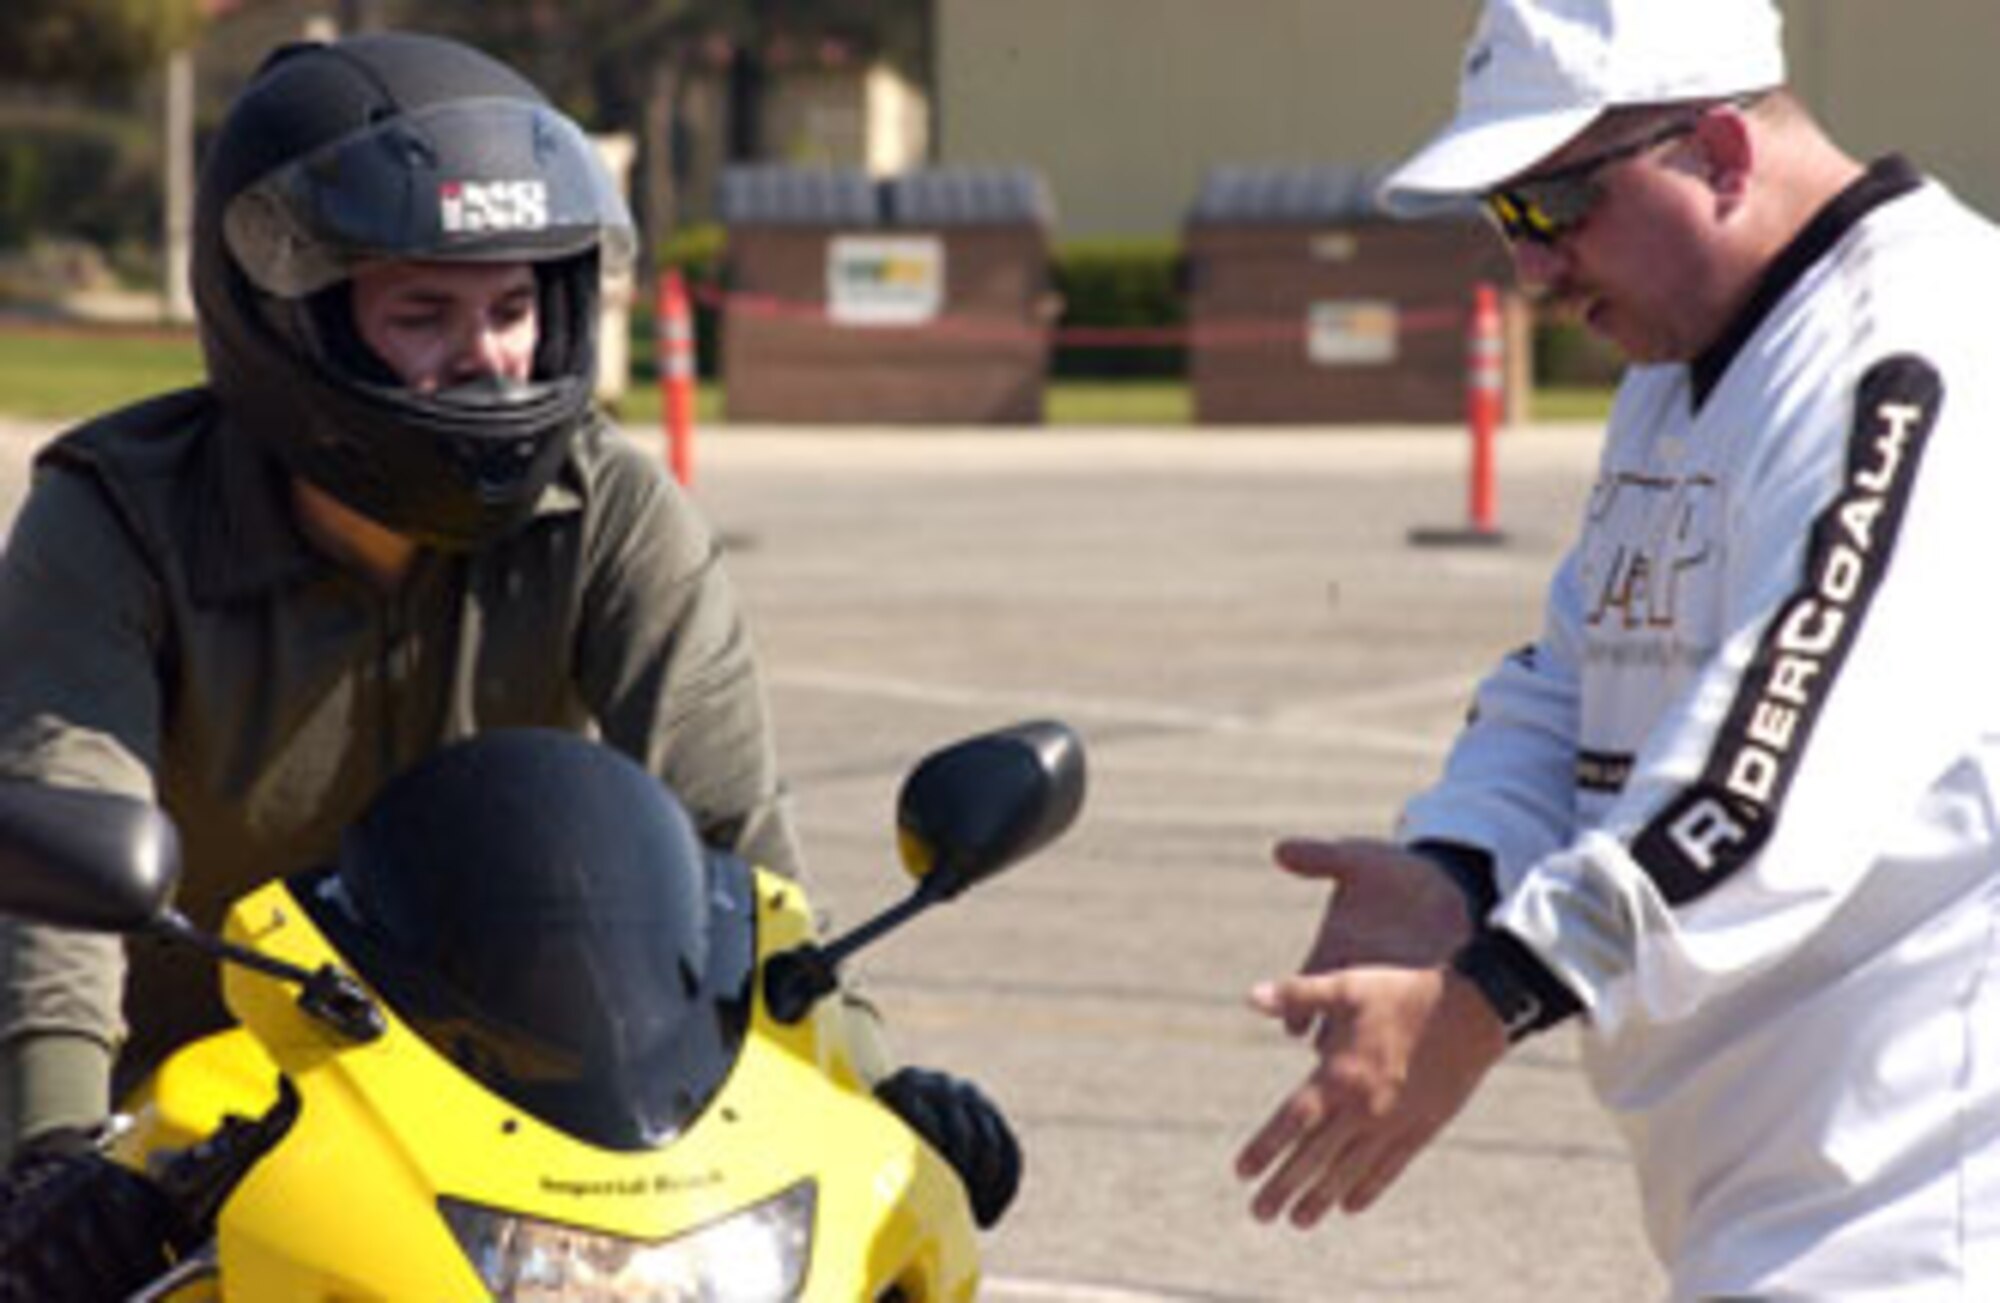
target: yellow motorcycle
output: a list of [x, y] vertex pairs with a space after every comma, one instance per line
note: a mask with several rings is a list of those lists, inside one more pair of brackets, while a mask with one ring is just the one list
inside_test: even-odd
[[908, 919], [1040, 849], [1074, 820], [1085, 788], [1081, 743], [1063, 725], [1040, 721], [975, 737], [930, 755], [906, 778], [896, 812], [901, 859], [917, 883], [909, 897], [839, 939], [820, 943], [800, 886], [701, 847], [681, 806], [649, 773], [601, 744], [540, 729], [489, 733], [443, 750], [389, 784], [343, 840], [335, 863], [258, 889], [234, 905], [221, 938], [202, 934], [170, 907], [179, 867], [172, 826], [156, 808], [121, 797], [0, 784], [0, 911], [69, 926], [164, 935], [224, 961], [224, 999], [239, 1025], [177, 1051], [131, 1105], [109, 1153], [163, 1191], [181, 1233], [179, 1259], [135, 1296], [143, 1299], [308, 1300], [963, 1300], [977, 1293], [978, 1251], [971, 1209], [959, 1175], [856, 1074], [835, 992], [840, 961]]

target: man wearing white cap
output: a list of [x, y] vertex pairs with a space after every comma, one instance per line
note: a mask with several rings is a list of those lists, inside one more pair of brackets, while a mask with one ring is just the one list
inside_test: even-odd
[[1301, 975], [1257, 987], [1252, 1003], [1314, 1041], [1316, 1064], [1238, 1157], [1258, 1216], [1303, 1224], [1370, 1205], [1456, 1112], [1511, 1043], [1577, 1015], [1592, 1084], [1630, 1137], [1652, 1239], [1679, 1298], [2000, 1299], [2000, 602], [1985, 588], [1999, 548], [2000, 234], [1897, 156], [1864, 166], [1835, 147], [1785, 88], [1779, 16], [1768, 0], [1490, 0], [1468, 48], [1456, 118], [1385, 183], [1385, 202], [1404, 211], [1477, 197], [1508, 239], [1522, 280], [1630, 355], [1578, 541], [1552, 582], [1541, 636], [1490, 675], [1437, 784], [1408, 803], [1396, 841], [1291, 841], [1278, 848], [1284, 867], [1337, 886]]

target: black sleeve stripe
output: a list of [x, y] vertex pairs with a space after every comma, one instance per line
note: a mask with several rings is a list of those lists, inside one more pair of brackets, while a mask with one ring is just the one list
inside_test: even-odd
[[1608, 794], [1615, 794], [1621, 791], [1629, 780], [1635, 757], [1628, 753], [1613, 753], [1585, 750], [1578, 753], [1575, 768], [1575, 782], [1578, 790]]
[[1942, 378], [1924, 359], [1901, 354], [1874, 364], [1860, 383], [1842, 490], [1813, 523], [1805, 569], [1799, 587], [1778, 611], [1748, 667], [1698, 782], [1672, 798], [1636, 837], [1632, 852], [1671, 904], [1681, 904], [1702, 895], [1753, 857], [1770, 835], [1800, 756], [1888, 565], [1927, 442], [1943, 400]]

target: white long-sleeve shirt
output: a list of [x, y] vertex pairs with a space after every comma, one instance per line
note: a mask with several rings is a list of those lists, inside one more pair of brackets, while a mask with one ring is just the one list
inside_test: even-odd
[[1553, 580], [1542, 637], [1489, 678], [1440, 782], [1407, 807], [1403, 836], [1476, 846], [1492, 856], [1501, 897], [1488, 922], [1524, 942], [1584, 1005], [1586, 1060], [1596, 1090], [1630, 1135], [1651, 1236], [1680, 1298], [2000, 1299], [2000, 232], [1891, 158], [1842, 195], [1793, 245], [1725, 340], [1691, 365], [1634, 367], [1618, 394], [1580, 540]]

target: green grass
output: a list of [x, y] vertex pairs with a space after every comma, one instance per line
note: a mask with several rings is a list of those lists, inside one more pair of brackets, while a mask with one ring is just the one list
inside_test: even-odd
[[1117, 380], [1113, 381], [1061, 380], [1050, 383], [1045, 395], [1045, 418], [1050, 425], [1131, 425], [1162, 426], [1185, 425], [1191, 421], [1191, 397], [1186, 383], [1175, 380]]
[[[1170, 380], [1121, 381], [1064, 381], [1051, 382], [1045, 393], [1045, 419], [1049, 425], [1139, 425], [1162, 426], [1186, 425], [1190, 419], [1190, 400], [1184, 383]], [[615, 408], [618, 418], [628, 423], [648, 426], [659, 423], [662, 403], [657, 386], [649, 380], [636, 382]], [[713, 425], [723, 421], [723, 397], [719, 383], [703, 382], [698, 391], [696, 415], [697, 425]]]
[[[623, 423], [644, 426], [656, 426], [661, 422], [662, 400], [658, 385], [649, 379], [635, 379], [625, 394], [613, 407], [613, 414]], [[723, 416], [721, 386], [703, 381], [697, 388], [695, 419], [697, 427], [709, 426], [720, 422]]]
[[1613, 392], [1610, 388], [1584, 387], [1542, 387], [1535, 392], [1530, 403], [1530, 415], [1533, 420], [1551, 422], [1603, 422], [1609, 414]]
[[38, 420], [73, 420], [171, 389], [198, 383], [203, 376], [199, 347], [190, 333], [117, 333], [29, 328], [0, 332], [0, 413]]
[[[1044, 417], [1051, 426], [1130, 426], [1175, 427], [1192, 423], [1192, 401], [1187, 385], [1177, 380], [1057, 380], [1047, 385]], [[1603, 422], [1610, 410], [1612, 392], [1609, 388], [1555, 387], [1538, 390], [1530, 400], [1530, 419], [1539, 422]], [[635, 385], [617, 407], [618, 418], [632, 424], [653, 425], [659, 421], [661, 404], [657, 388], [649, 382]], [[702, 383], [697, 402], [697, 425], [708, 426], [722, 422], [721, 385]]]
[[[0, 330], [0, 413], [37, 420], [73, 420], [159, 392], [200, 382], [200, 352], [192, 333], [93, 331], [27, 327]], [[1191, 403], [1187, 385], [1177, 380], [1053, 381], [1046, 392], [1046, 419], [1050, 425], [1107, 426], [1181, 426], [1191, 422]], [[1589, 388], [1546, 388], [1535, 393], [1530, 414], [1537, 421], [1601, 421], [1610, 409], [1610, 390]], [[617, 417], [633, 424], [654, 425], [660, 420], [660, 394], [651, 382], [636, 382], [618, 406]], [[720, 386], [704, 382], [698, 391], [696, 422], [711, 426], [723, 420]]]
[[[202, 373], [199, 348], [191, 334], [123, 332], [24, 327], [0, 331], [0, 412], [32, 419], [73, 420], [159, 392], [199, 382]], [[1119, 425], [1178, 425], [1189, 421], [1187, 386], [1175, 381], [1065, 381], [1050, 385], [1045, 404], [1050, 424]], [[660, 421], [661, 399], [656, 384], [636, 381], [616, 408], [620, 420], [649, 426]], [[722, 420], [721, 386], [705, 382], [698, 390], [696, 420], [706, 426]]]

